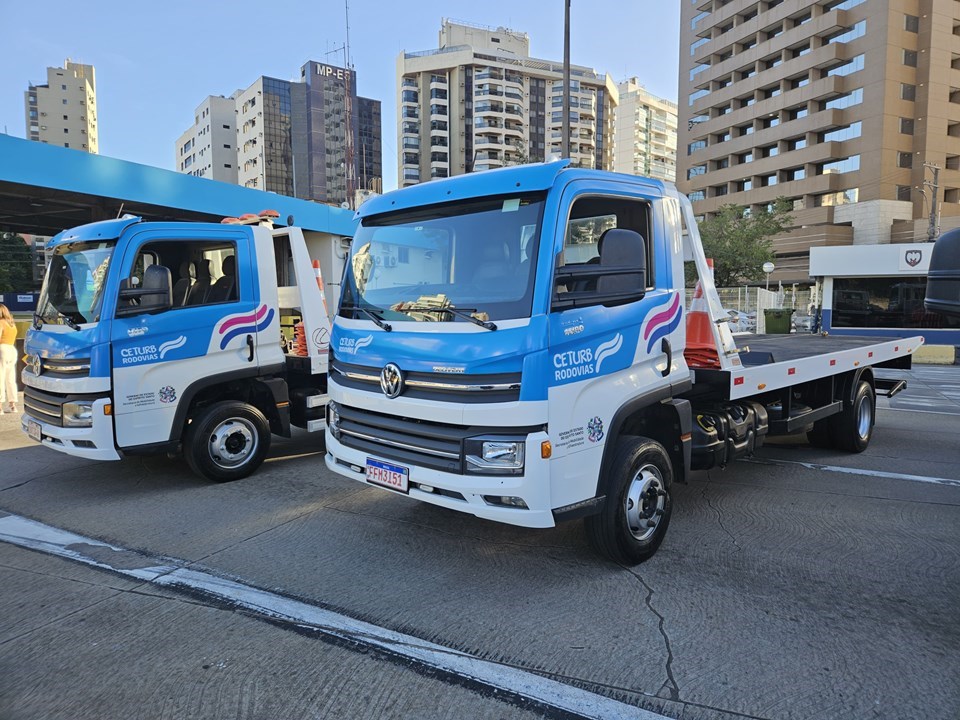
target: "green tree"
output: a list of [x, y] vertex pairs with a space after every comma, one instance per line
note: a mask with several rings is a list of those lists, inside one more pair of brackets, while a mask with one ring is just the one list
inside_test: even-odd
[[23, 237], [14, 233], [0, 232], [0, 292], [27, 291], [33, 289], [33, 278], [31, 252]]
[[[770, 208], [759, 211], [748, 211], [746, 207], [730, 204], [721, 206], [714, 217], [699, 223], [699, 230], [706, 257], [714, 259], [714, 279], [717, 287], [730, 287], [747, 282], [764, 279], [763, 264], [773, 259], [772, 243], [771, 238], [785, 230], [791, 222], [790, 212], [792, 205], [785, 197], [779, 197]], [[691, 267], [687, 279], [695, 279], [695, 268]]]

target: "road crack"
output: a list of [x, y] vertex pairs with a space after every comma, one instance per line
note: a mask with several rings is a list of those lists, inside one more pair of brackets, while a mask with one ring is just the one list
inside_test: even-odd
[[707, 492], [712, 479], [711, 473], [707, 470], [707, 480], [701, 489], [701, 495], [709, 507], [716, 515], [718, 524], [723, 532], [730, 538], [735, 547], [738, 552], [742, 552], [742, 548], [739, 544], [735, 536], [725, 526], [723, 522], [722, 515], [719, 508], [715, 507]]
[[663, 697], [663, 692], [667, 693], [666, 699], [677, 702], [683, 702], [680, 697], [680, 690], [673, 673], [673, 662], [674, 658], [669, 636], [665, 628], [665, 617], [653, 606], [652, 599], [654, 591], [638, 572], [627, 566], [621, 566], [632, 574], [643, 586], [646, 591], [645, 603], [648, 608], [658, 619], [658, 630], [663, 640], [667, 655], [665, 665], [666, 679], [657, 692], [656, 697]]

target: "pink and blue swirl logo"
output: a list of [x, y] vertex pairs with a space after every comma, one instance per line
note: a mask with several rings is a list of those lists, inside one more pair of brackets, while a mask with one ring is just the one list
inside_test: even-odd
[[270, 325], [274, 316], [274, 310], [264, 303], [256, 312], [227, 318], [222, 321], [217, 332], [222, 336], [220, 342], [220, 350], [225, 349], [228, 343], [236, 337], [245, 334], [251, 334], [262, 331]]
[[647, 342], [646, 352], [649, 354], [657, 341], [673, 332], [680, 324], [682, 317], [682, 307], [679, 293], [672, 293], [665, 303], [653, 307], [645, 320], [642, 336]]

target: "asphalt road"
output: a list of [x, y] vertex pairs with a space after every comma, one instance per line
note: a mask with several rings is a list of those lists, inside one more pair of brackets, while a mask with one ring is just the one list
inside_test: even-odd
[[667, 538], [654, 559], [631, 570], [594, 557], [579, 522], [544, 531], [502, 526], [414, 502], [328, 474], [316, 435], [275, 442], [270, 461], [253, 478], [218, 486], [194, 478], [182, 462], [159, 457], [108, 463], [86, 463], [37, 446], [21, 435], [16, 416], [0, 415], [0, 718], [471, 718], [581, 717], [700, 718], [958, 718], [960, 705], [960, 368], [919, 367], [907, 374], [911, 389], [890, 401], [881, 399], [874, 441], [862, 456], [827, 452], [790, 440], [766, 446], [755, 460], [697, 475], [675, 490], [675, 512]]

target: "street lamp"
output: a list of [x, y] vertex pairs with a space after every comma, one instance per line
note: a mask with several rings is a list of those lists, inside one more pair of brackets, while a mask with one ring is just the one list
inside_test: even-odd
[[768, 261], [763, 264], [762, 269], [765, 274], [766, 272], [766, 291], [769, 291], [769, 278], [770, 274], [774, 271], [775, 267], [774, 263]]

